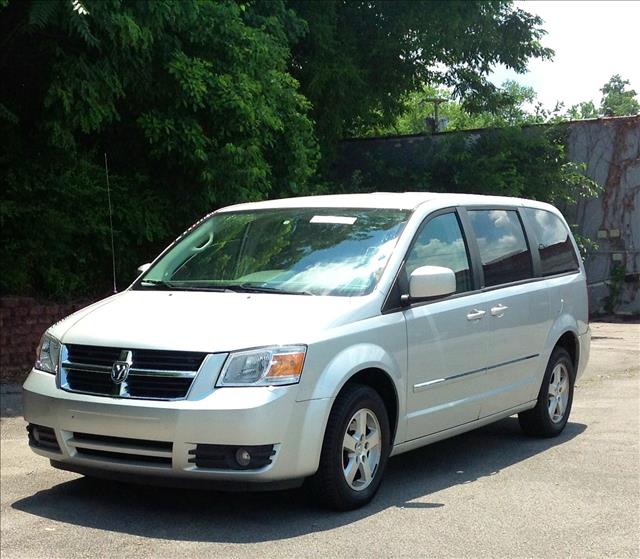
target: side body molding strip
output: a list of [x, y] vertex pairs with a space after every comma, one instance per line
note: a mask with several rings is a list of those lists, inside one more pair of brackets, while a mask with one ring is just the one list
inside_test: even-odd
[[531, 355], [490, 366], [486, 368], [482, 368], [454, 375], [444, 378], [436, 379], [421, 383], [415, 384], [413, 388], [414, 393], [418, 392], [437, 386], [441, 386], [444, 384], [458, 380], [465, 377], [477, 374], [483, 374], [491, 370], [504, 366], [531, 359], [539, 356], [539, 354], [533, 354]]

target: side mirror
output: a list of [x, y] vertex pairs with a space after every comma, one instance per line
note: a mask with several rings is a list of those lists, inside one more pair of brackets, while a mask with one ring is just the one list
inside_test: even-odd
[[137, 269], [137, 271], [141, 274], [145, 272], [150, 268], [151, 264], [152, 263], [147, 263], [140, 265]]
[[456, 292], [456, 280], [455, 273], [449, 268], [437, 266], [423, 266], [416, 269], [411, 273], [409, 281], [409, 294], [411, 299], [424, 299], [448, 295]]

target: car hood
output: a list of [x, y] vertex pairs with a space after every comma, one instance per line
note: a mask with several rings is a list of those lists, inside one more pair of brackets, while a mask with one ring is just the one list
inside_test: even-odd
[[354, 298], [273, 294], [161, 291], [138, 291], [128, 290], [81, 310], [53, 326], [50, 332], [64, 343], [71, 343], [112, 347], [212, 352], [225, 352], [240, 349], [271, 345], [303, 344], [309, 343], [327, 329], [369, 317], [373, 307], [367, 297]]

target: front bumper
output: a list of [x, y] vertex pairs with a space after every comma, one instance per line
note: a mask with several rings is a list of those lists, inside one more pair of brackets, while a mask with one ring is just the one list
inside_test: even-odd
[[[259, 483], [298, 479], [311, 475], [317, 470], [325, 427], [332, 403], [331, 399], [296, 401], [297, 386], [273, 387], [220, 388], [197, 400], [161, 401], [121, 399], [66, 392], [56, 387], [55, 376], [33, 369], [24, 385], [24, 417], [30, 423], [54, 429], [60, 451], [32, 446], [33, 451], [52, 460], [56, 466], [74, 471], [101, 472], [115, 478], [119, 472], [124, 477], [147, 476], [157, 478]], [[223, 445], [274, 445], [274, 454], [270, 464], [255, 470], [237, 470], [198, 467], [190, 461], [197, 446], [202, 444]], [[88, 442], [77, 441], [91, 439], [86, 435], [99, 435]]]

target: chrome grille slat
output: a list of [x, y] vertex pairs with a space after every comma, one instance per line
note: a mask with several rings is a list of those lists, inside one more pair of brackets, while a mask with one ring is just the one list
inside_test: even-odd
[[[178, 378], [191, 378], [195, 377], [196, 371], [173, 370], [151, 369], [144, 369], [131, 366], [129, 376], [169, 377]], [[79, 370], [96, 372], [108, 374], [110, 375], [111, 370], [111, 366], [95, 365], [82, 363], [70, 362], [67, 361], [62, 363], [62, 366], [68, 370]]]
[[138, 349], [124, 350], [133, 356], [127, 379], [120, 385], [113, 382], [111, 372], [113, 365], [120, 357], [123, 348], [115, 348], [69, 344], [63, 346], [60, 373], [60, 386], [65, 390], [100, 396], [160, 400], [176, 400], [186, 398], [192, 383], [206, 356], [206, 353]]
[[[132, 368], [137, 368], [151, 370], [197, 371], [202, 363], [206, 354], [201, 352], [160, 350], [140, 349], [135, 349], [133, 353], [133, 361]], [[70, 362], [76, 363], [84, 363], [101, 365], [110, 367], [119, 356], [121, 351], [128, 348], [113, 348], [97, 346], [88, 346], [76, 344], [66, 344]]]

